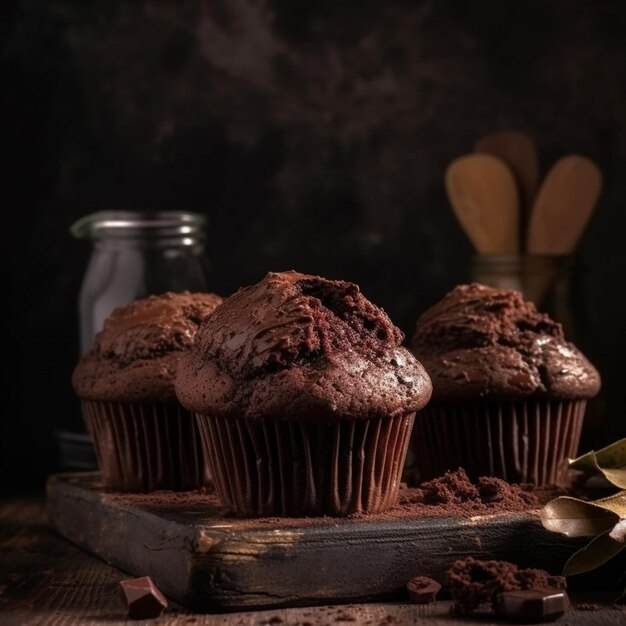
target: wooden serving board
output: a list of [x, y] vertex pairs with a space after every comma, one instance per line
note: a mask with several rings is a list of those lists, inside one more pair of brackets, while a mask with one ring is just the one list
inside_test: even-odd
[[241, 519], [228, 517], [214, 496], [195, 492], [176, 494], [124, 494], [107, 492], [98, 487], [97, 473], [53, 475], [47, 485], [47, 503], [50, 522], [61, 535], [132, 575], [149, 575], [166, 595], [195, 610], [222, 612], [253, 608], [364, 601], [400, 597], [408, 580], [415, 575], [427, 575], [442, 581], [449, 566], [457, 559], [469, 556], [486, 559], [504, 559], [525, 567], [532, 566], [559, 573], [565, 561], [585, 540], [575, 542], [543, 529], [536, 512], [461, 517], [408, 517], [403, 513], [357, 519], [307, 518], [285, 520], [267, 519]]

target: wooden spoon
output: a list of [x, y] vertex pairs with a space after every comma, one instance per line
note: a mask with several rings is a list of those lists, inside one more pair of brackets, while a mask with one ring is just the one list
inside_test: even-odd
[[517, 131], [502, 131], [485, 136], [475, 143], [475, 152], [490, 154], [499, 158], [510, 168], [516, 180], [520, 194], [520, 228], [519, 233], [521, 238], [520, 245], [524, 247], [524, 238], [526, 234], [526, 229], [531, 209], [539, 184], [539, 159], [535, 142], [528, 134]]
[[[594, 211], [602, 186], [602, 174], [597, 165], [587, 158], [576, 155], [570, 155], [562, 158], [552, 167], [542, 185], [536, 198], [529, 223], [527, 251], [531, 255], [564, 256], [573, 253]], [[524, 277], [524, 291], [526, 296], [540, 307], [546, 294], [559, 277], [560, 265], [556, 263], [543, 262], [543, 271], [537, 272], [529, 271]]]
[[448, 196], [456, 216], [478, 253], [483, 254], [516, 254], [519, 250], [519, 199], [514, 177], [510, 170], [499, 158], [485, 154], [471, 154], [456, 159], [448, 167], [445, 174], [445, 183]]
[[596, 164], [588, 158], [577, 155], [570, 155], [560, 159], [551, 169], [543, 182], [535, 200], [528, 227], [527, 248], [529, 253], [541, 255], [566, 255], [573, 252], [581, 237], [595, 208], [602, 186], [602, 173]]

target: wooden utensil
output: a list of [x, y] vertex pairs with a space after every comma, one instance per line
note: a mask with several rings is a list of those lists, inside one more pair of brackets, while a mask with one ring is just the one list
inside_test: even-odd
[[562, 158], [551, 168], [536, 197], [530, 218], [527, 237], [527, 249], [530, 254], [545, 255], [566, 255], [573, 252], [581, 237], [595, 208], [602, 186], [602, 173], [596, 164], [588, 158], [578, 155], [570, 155]]
[[490, 154], [499, 158], [509, 166], [516, 180], [520, 195], [520, 246], [524, 248], [527, 225], [531, 209], [539, 184], [539, 158], [535, 142], [528, 134], [518, 131], [502, 131], [485, 136], [475, 143], [475, 152]]
[[515, 181], [510, 169], [498, 158], [487, 154], [471, 154], [456, 159], [448, 167], [445, 174], [445, 183], [448, 196], [456, 217], [479, 254], [516, 254], [519, 250], [519, 199]]
[[[574, 251], [595, 208], [602, 186], [602, 175], [600, 169], [588, 158], [576, 155], [570, 155], [560, 159], [550, 170], [537, 195], [530, 218], [527, 239], [527, 250], [530, 255], [567, 256]], [[534, 302], [540, 307], [546, 294], [557, 280], [561, 271], [559, 263], [550, 263], [549, 259], [540, 264], [544, 271], [528, 271], [524, 277], [524, 292], [527, 298]], [[561, 311], [561, 322], [565, 326], [574, 324], [563, 317], [565, 313]]]

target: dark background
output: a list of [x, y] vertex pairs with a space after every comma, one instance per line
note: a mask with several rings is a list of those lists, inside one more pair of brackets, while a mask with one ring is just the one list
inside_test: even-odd
[[10, 297], [4, 299], [5, 329], [0, 487], [12, 491], [39, 487], [55, 465], [52, 430], [80, 426], [78, 407], [69, 382], [78, 354], [77, 297], [90, 245], [72, 240], [67, 229], [80, 216], [101, 209], [173, 209], [201, 211], [211, 219], [208, 246], [212, 288], [223, 296], [273, 270], [294, 269], [354, 281], [410, 335], [416, 316], [458, 282], [468, 280], [467, 263], [472, 252], [447, 203], [442, 184], [444, 168], [453, 158], [470, 151], [478, 136], [508, 127], [532, 132], [541, 149], [543, 172], [560, 155], [576, 151], [596, 159], [606, 175], [603, 197], [579, 252], [587, 270], [579, 303], [586, 310], [589, 338], [583, 348], [602, 371], [606, 387], [582, 445], [601, 445], [625, 433], [622, 360], [625, 348], [623, 287], [626, 267], [626, 176], [626, 3], [556, 0], [515, 3], [495, 0], [359, 1], [246, 0], [122, 1], [27, 0], [13, 4], [3, 24], [2, 72], [4, 179], [3, 273]]

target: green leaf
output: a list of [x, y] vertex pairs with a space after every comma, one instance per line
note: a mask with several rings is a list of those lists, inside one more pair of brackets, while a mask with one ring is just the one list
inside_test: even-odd
[[[547, 530], [561, 533], [569, 537], [591, 536], [611, 530], [620, 520], [621, 514], [612, 509], [617, 508], [621, 509], [620, 502], [616, 506], [614, 502], [602, 503], [605, 505], [599, 505], [600, 501], [592, 502], [583, 501], [572, 497], [562, 496], [548, 502], [540, 511], [540, 516], [542, 523]], [[625, 512], [626, 518], [626, 496], [623, 495]], [[609, 500], [608, 497], [601, 500]]]
[[626, 548], [626, 543], [622, 543], [613, 539], [610, 535], [610, 531], [606, 531], [596, 537], [586, 546], [574, 553], [566, 563], [563, 570], [563, 575], [568, 576], [584, 573], [592, 570], [602, 565]]
[[591, 451], [575, 459], [569, 459], [569, 465], [571, 468], [602, 473], [612, 484], [622, 489], [626, 489], [626, 438], [623, 438], [606, 447], [596, 451]]

